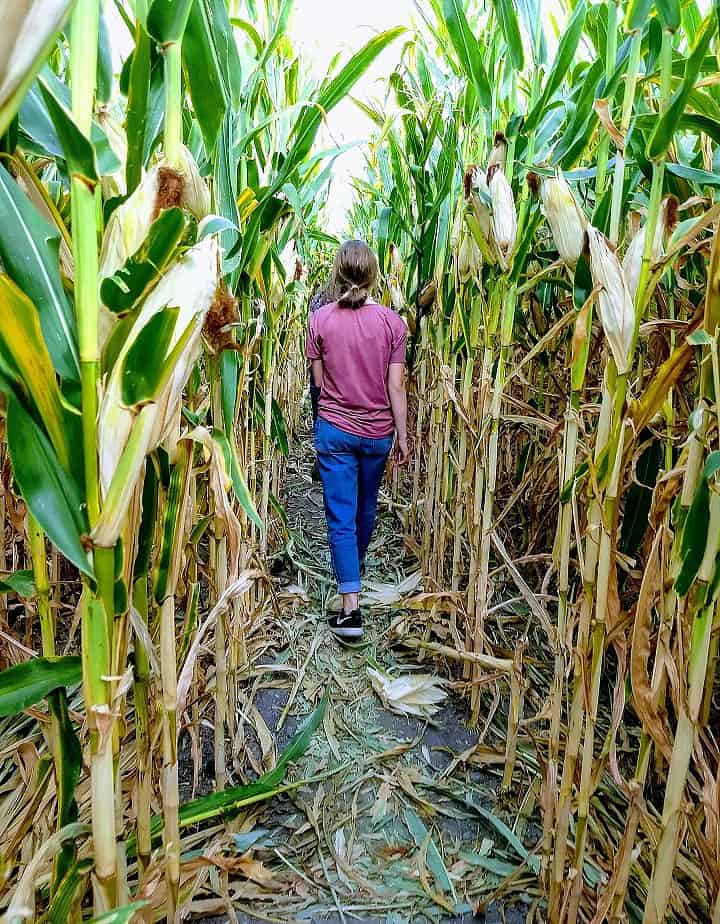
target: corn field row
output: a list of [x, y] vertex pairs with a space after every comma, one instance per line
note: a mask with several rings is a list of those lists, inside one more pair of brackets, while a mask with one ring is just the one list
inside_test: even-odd
[[[392, 41], [402, 42], [402, 61], [378, 102], [356, 101], [376, 127], [349, 219], [352, 231], [377, 246], [386, 298], [409, 322], [415, 454], [408, 476], [393, 475], [391, 500], [421, 565], [425, 589], [404, 642], [453, 665], [483, 736], [501, 714], [508, 733], [490, 744], [503, 763], [506, 798], [540, 819], [541, 836], [528, 860], [543, 889], [543, 921], [720, 921], [720, 757], [717, 734], [720, 370], [716, 337], [720, 318], [718, 13], [686, 0], [559, 4], [557, 23], [538, 0], [433, 0], [417, 5], [417, 28], [382, 32], [316, 82], [287, 37], [292, 0], [142, 0], [117, 4], [134, 46], [116, 76], [100, 0], [24, 0], [0, 11], [0, 372], [3, 554], [0, 563], [2, 769], [0, 830], [5, 920], [175, 920], [205, 881], [227, 891], [227, 874], [197, 859], [240, 808], [274, 794], [322, 719], [322, 704], [279, 762], [251, 785], [232, 786], [243, 688], [279, 617], [269, 560], [288, 541], [282, 503], [285, 461], [298, 426], [306, 375], [302, 351], [305, 307], [333, 241], [321, 228], [334, 151], [316, 150], [321, 121]], [[213, 726], [215, 792], [181, 806], [178, 747], [181, 728], [197, 743], [203, 721]]]
[[[329, 178], [327, 155], [312, 150], [322, 120], [397, 33], [378, 35], [319, 83], [293, 52], [285, 33], [291, 5], [160, 0], [116, 5], [134, 42], [117, 81], [113, 73], [106, 7], [97, 0], [5, 4], [0, 14], [3, 38], [0, 66], [0, 193], [2, 457], [2, 589], [4, 761], [1, 834], [6, 920], [81, 920], [91, 908], [97, 920], [174, 919], [210, 874], [211, 863], [184, 863], [181, 856], [213, 835], [196, 828], [274, 792], [317, 724], [320, 713], [279, 762], [251, 786], [228, 786], [242, 729], [237, 726], [240, 681], [264, 647], [276, 612], [266, 556], [284, 542], [281, 492], [289, 435], [296, 427], [306, 375], [302, 351], [307, 267], [324, 244], [317, 211]], [[214, 793], [180, 806], [179, 729], [187, 727], [198, 752], [202, 723], [214, 728]]]
[[[549, 921], [720, 920], [720, 755], [716, 738], [718, 645], [717, 328], [718, 323], [717, 14], [690, 3], [575, 3], [553, 35], [537, 2], [466, 4], [434, 1], [420, 8], [425, 30], [389, 81], [388, 102], [365, 107], [379, 130], [357, 189], [352, 222], [378, 245], [388, 299], [408, 316], [416, 399], [414, 471], [397, 500], [432, 599], [432, 613], [422, 625], [425, 649], [460, 651], [473, 720], [488, 725], [487, 710], [506, 710], [504, 787], [520, 801], [539, 774], [543, 835], [538, 847]], [[491, 676], [503, 679], [501, 701]]]

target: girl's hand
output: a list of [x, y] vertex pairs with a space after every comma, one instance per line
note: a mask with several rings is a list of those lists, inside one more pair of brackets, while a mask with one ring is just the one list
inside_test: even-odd
[[397, 437], [394, 448], [394, 460], [396, 465], [403, 466], [408, 463], [410, 455], [408, 444], [407, 437]]

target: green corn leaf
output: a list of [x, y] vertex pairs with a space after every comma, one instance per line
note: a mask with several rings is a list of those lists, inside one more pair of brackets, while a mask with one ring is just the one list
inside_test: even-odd
[[182, 40], [194, 0], [153, 0], [147, 16], [147, 32], [161, 45], [176, 43]]
[[141, 246], [114, 275], [103, 280], [100, 290], [103, 303], [117, 315], [132, 311], [164, 274], [175, 257], [180, 246], [193, 246], [197, 236], [197, 223], [188, 213], [179, 208], [171, 208], [162, 211], [150, 227], [147, 237]]
[[60, 234], [39, 213], [4, 167], [0, 165], [0, 258], [9, 276], [34, 304], [37, 309], [43, 336], [55, 369], [64, 378], [79, 382], [79, 360], [77, 347], [75, 317], [63, 287], [59, 267]]
[[590, 273], [589, 260], [585, 254], [581, 254], [576, 267], [574, 278], [573, 297], [578, 314], [575, 325], [572, 343], [571, 362], [571, 387], [574, 392], [580, 392], [584, 384], [592, 334], [593, 304], [589, 299], [593, 289], [592, 277]]
[[166, 355], [171, 343], [180, 309], [176, 307], [166, 307], [151, 317], [129, 348], [124, 358], [122, 372], [122, 402], [127, 406], [138, 406], [151, 400], [157, 393], [162, 380], [166, 377], [165, 373]]
[[[86, 886], [87, 881], [94, 866], [94, 859], [89, 858], [71, 862], [60, 881], [53, 889], [48, 910], [48, 918], [49, 924], [65, 924], [72, 919], [73, 910]], [[71, 851], [74, 845], [70, 845]]]
[[142, 515], [137, 544], [137, 551], [133, 571], [133, 581], [148, 575], [152, 556], [155, 526], [158, 506], [158, 479], [157, 472], [152, 460], [148, 460], [145, 473], [142, 498]]
[[129, 406], [138, 406], [157, 400], [162, 390], [169, 380], [179, 359], [195, 329], [195, 320], [192, 319], [175, 343], [170, 352], [167, 352], [172, 341], [180, 308], [166, 307], [155, 314], [139, 333], [128, 350], [123, 361], [122, 376], [122, 401]]
[[683, 525], [680, 545], [681, 557], [681, 568], [675, 583], [675, 589], [680, 596], [687, 595], [694, 581], [703, 559], [708, 535], [710, 494], [708, 480], [702, 477], [696, 491]]
[[24, 404], [28, 401], [43, 424], [61, 464], [70, 472], [72, 465], [72, 454], [69, 446], [65, 413], [51, 358], [43, 338], [37, 310], [28, 297], [7, 276], [0, 274], [0, 372], [13, 383], [13, 391]]
[[668, 162], [665, 166], [666, 171], [699, 186], [710, 186], [714, 188], [720, 187], [720, 173], [711, 172], [687, 166], [686, 165]]
[[714, 16], [709, 16], [704, 22], [694, 48], [687, 61], [684, 77], [669, 106], [659, 119], [648, 144], [647, 155], [650, 160], [658, 160], [665, 155], [671, 143], [685, 110], [689, 96], [693, 89], [700, 73], [700, 69], [711, 40], [716, 30], [716, 24]]
[[511, 56], [514, 67], [519, 71], [524, 68], [524, 51], [518, 21], [515, 0], [493, 0], [495, 11], [501, 25]]
[[0, 593], [15, 593], [19, 596], [24, 597], [32, 597], [35, 592], [34, 576], [32, 570], [23, 570], [15, 572], [0, 574]]
[[489, 80], [482, 61], [480, 46], [467, 21], [462, 0], [443, 0], [442, 13], [445, 24], [462, 69], [475, 88], [479, 101], [484, 108], [490, 109], [492, 105], [492, 92]]
[[43, 0], [43, 15], [36, 18], [36, 27], [31, 34], [27, 34], [22, 38], [26, 44], [21, 55], [11, 58], [13, 47], [20, 39], [20, 32], [27, 14], [26, 8], [20, 4], [15, 4], [15, 10], [11, 10], [8, 2], [3, 25], [6, 32], [3, 36], [4, 47], [8, 60], [2, 64], [13, 64], [3, 74], [0, 80], [0, 136], [4, 135], [10, 125], [38, 71], [55, 44], [57, 36], [70, 13], [74, 0], [65, 0], [59, 3], [52, 0]]
[[316, 97], [302, 111], [291, 132], [292, 145], [275, 180], [267, 193], [268, 197], [274, 196], [306, 158], [311, 149], [324, 116], [344, 98], [385, 48], [406, 31], [402, 26], [375, 35], [347, 63], [336, 76], [327, 79]]
[[17, 714], [35, 705], [48, 696], [52, 691], [80, 684], [82, 680], [81, 658], [76, 655], [51, 658], [34, 658], [16, 665], [0, 672], [0, 716], [4, 717]]
[[[98, 57], [97, 62], [96, 95], [97, 102], [105, 104], [110, 101], [113, 87], [113, 73], [112, 46], [105, 11], [101, 3], [99, 13]], [[69, 41], [72, 43], [72, 36]]]
[[290, 14], [293, 6], [294, 0], [281, 0], [280, 8], [274, 19], [273, 30], [263, 44], [263, 49], [258, 62], [258, 69], [264, 69], [286, 32]]
[[219, 363], [221, 394], [224, 428], [225, 432], [233, 432], [238, 393], [239, 373], [239, 358], [237, 352], [233, 350], [227, 350], [222, 353]]
[[245, 512], [260, 530], [264, 530], [264, 524], [256, 508], [244, 477], [241, 471], [234, 446], [223, 432], [215, 428], [211, 431], [213, 440], [217, 443], [222, 453], [226, 471], [230, 476], [236, 498]]
[[663, 28], [674, 33], [681, 27], [681, 10], [679, 0], [655, 0], [655, 4]]
[[440, 891], [450, 893], [457, 903], [457, 895], [441, 855], [434, 841], [418, 815], [411, 808], [405, 808], [404, 815], [406, 824], [418, 847], [422, 848], [427, 840], [427, 850], [426, 857], [428, 866]]
[[52, 93], [52, 89], [41, 76], [38, 81], [45, 104], [56, 131], [70, 175], [81, 180], [91, 186], [99, 180], [99, 174], [93, 145], [77, 126], [68, 107]]
[[7, 440], [14, 476], [23, 497], [33, 515], [50, 539], [66, 557], [85, 574], [92, 577], [93, 573], [81, 540], [88, 528], [85, 516], [85, 507], [79, 487], [60, 463], [54, 450], [41, 428], [14, 397], [9, 397], [7, 416]]
[[586, 0], [580, 0], [576, 6], [559, 43], [556, 57], [548, 76], [539, 101], [528, 115], [524, 127], [526, 132], [531, 132], [536, 128], [547, 111], [550, 101], [561, 85], [572, 67], [579, 42], [583, 35], [587, 10]]
[[703, 477], [709, 481], [711, 479], [720, 471], [720, 451], [715, 450], [708, 455], [703, 471]]
[[646, 26], [654, 0], [630, 0], [626, 8], [625, 27], [626, 31], [631, 32], [635, 32], [641, 30]]
[[[252, 783], [227, 789], [189, 802], [180, 806], [179, 815], [181, 829], [215, 817], [237, 813], [243, 805], [253, 804], [273, 796], [282, 782], [289, 764], [298, 761], [307, 750], [314, 734], [324, 719], [328, 699], [326, 694], [318, 705], [298, 731], [281, 755], [275, 767]], [[153, 839], [158, 838], [162, 831], [162, 815], [157, 815], [152, 817], [151, 828]], [[135, 835], [131, 835], [128, 841], [128, 855], [133, 857], [136, 847]]]
[[140, 910], [148, 905], [148, 901], [139, 901], [102, 914], [90, 920], [88, 924], [129, 924], [133, 921]]
[[184, 69], [195, 113], [202, 132], [206, 149], [209, 153], [214, 150], [223, 120], [227, 112], [239, 108], [241, 88], [241, 65], [228, 14], [225, 0], [196, 0], [192, 7], [184, 37], [182, 50]]
[[590, 466], [588, 462], [582, 462], [576, 469], [563, 487], [560, 493], [559, 498], [560, 503], [564, 504], [569, 502], [579, 486], [588, 478]]
[[[82, 749], [68, 712], [67, 694], [65, 688], [54, 691], [48, 695], [48, 707], [55, 720], [55, 725], [58, 731], [58, 750], [54, 755], [56, 783], [58, 802], [57, 813], [59, 828], [71, 823], [77, 819], [77, 805], [74, 797], [82, 764]], [[75, 848], [73, 843], [64, 845], [57, 857], [53, 879], [57, 885], [71, 868], [75, 859]]]
[[140, 182], [144, 163], [144, 147], [149, 112], [151, 68], [152, 58], [151, 40], [142, 24], [137, 22], [135, 30], [135, 45], [129, 71], [125, 128], [127, 141], [126, 180], [128, 194], [132, 193]]
[[176, 584], [175, 576], [179, 567], [182, 553], [179, 532], [183, 527], [182, 513], [185, 507], [187, 482], [191, 469], [190, 463], [191, 449], [187, 441], [182, 441], [179, 445], [177, 462], [172, 470], [167, 495], [161, 547], [156, 571], [154, 591], [156, 602], [160, 605]]
[[[213, 187], [215, 206], [219, 214], [218, 221], [222, 220], [226, 223], [224, 227], [217, 228], [212, 233], [220, 232], [219, 240], [224, 261], [223, 272], [230, 276], [229, 285], [233, 291], [236, 287], [237, 277], [228, 267], [228, 262], [224, 255], [229, 254], [241, 238], [239, 213], [237, 204], [238, 192], [238, 170], [242, 149], [241, 145], [235, 143], [234, 132], [235, 121], [232, 111], [228, 109], [223, 120], [217, 140], [214, 170], [214, 183]], [[207, 230], [204, 223], [203, 231]]]
[[379, 264], [383, 272], [388, 271], [389, 265], [390, 224], [393, 214], [393, 210], [387, 206], [379, 210], [377, 222], [376, 236]]
[[471, 798], [466, 798], [461, 800], [469, 807], [490, 823], [523, 860], [527, 862], [528, 866], [533, 872], [538, 873], [540, 869], [540, 860], [538, 856], [530, 853], [519, 838], [508, 826], [505, 822], [492, 812], [480, 806]]
[[236, 17], [232, 17], [230, 21], [233, 27], [242, 30], [250, 39], [255, 49], [258, 59], [262, 53], [264, 45], [264, 40], [255, 27], [248, 21]]
[[289, 439], [284, 415], [280, 406], [276, 399], [273, 399], [271, 409], [271, 436], [281, 453], [285, 458], [289, 458]]
[[[44, 96], [40, 86], [41, 80], [46, 92], [50, 92], [61, 109], [68, 114], [71, 110], [71, 96], [69, 88], [59, 79], [49, 67], [44, 67], [40, 76], [28, 93], [19, 113], [19, 128], [21, 135], [21, 147], [40, 155], [48, 155], [62, 159], [65, 155], [61, 141], [44, 100]], [[110, 146], [107, 136], [98, 123], [93, 121], [91, 129], [90, 140], [95, 151], [95, 157], [98, 170], [102, 176], [116, 172], [120, 167], [120, 162]]]

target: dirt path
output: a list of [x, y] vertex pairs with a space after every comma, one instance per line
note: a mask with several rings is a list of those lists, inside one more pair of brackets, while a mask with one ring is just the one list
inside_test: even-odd
[[[366, 608], [367, 644], [358, 650], [341, 647], [329, 633], [325, 616], [334, 594], [326, 545], [321, 487], [311, 482], [312, 448], [306, 436], [290, 461], [286, 500], [291, 536], [284, 572], [277, 579], [285, 603], [282, 626], [286, 635], [268, 672], [259, 678], [251, 699], [280, 751], [325, 692], [329, 700], [324, 722], [292, 777], [300, 780], [327, 773], [323, 781], [275, 798], [245, 819], [240, 830], [260, 831], [247, 862], [258, 862], [254, 880], [231, 891], [238, 922], [273, 921], [349, 922], [358, 920], [396, 924], [415, 922], [524, 922], [531, 899], [524, 896], [524, 886], [533, 891], [535, 858], [528, 857], [523, 843], [536, 843], [536, 829], [508, 830], [517, 815], [517, 805], [505, 812], [498, 801], [501, 768], [480, 763], [490, 741], [478, 746], [479, 732], [464, 725], [465, 705], [451, 694], [431, 721], [397, 715], [384, 708], [372, 687], [367, 668], [374, 665], [396, 677], [434, 669], [390, 645], [388, 629], [400, 611], [399, 604]], [[415, 572], [415, 562], [405, 553], [395, 517], [384, 509], [368, 561], [368, 585], [398, 586]], [[515, 874], [509, 907], [494, 895], [503, 881]], [[247, 735], [246, 746], [260, 748], [260, 736]]]

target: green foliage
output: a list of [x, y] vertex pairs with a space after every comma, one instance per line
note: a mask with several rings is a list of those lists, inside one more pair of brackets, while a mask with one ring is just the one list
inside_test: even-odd
[[63, 287], [59, 269], [60, 234], [42, 217], [5, 168], [0, 164], [0, 256], [5, 270], [16, 285], [24, 292], [37, 308], [43, 335], [54, 367], [62, 377], [75, 381], [79, 380], [79, 363], [77, 347], [75, 318], [68, 298]]
[[75, 656], [66, 656], [51, 658], [34, 658], [6, 669], [0, 672], [0, 716], [16, 715], [26, 709], [37, 704], [55, 690], [71, 687], [80, 683], [82, 678], [80, 657]]

